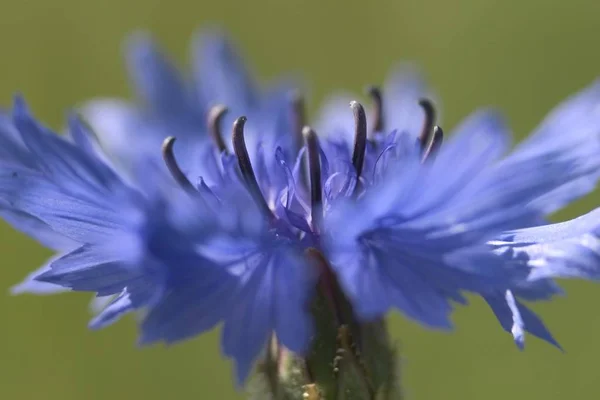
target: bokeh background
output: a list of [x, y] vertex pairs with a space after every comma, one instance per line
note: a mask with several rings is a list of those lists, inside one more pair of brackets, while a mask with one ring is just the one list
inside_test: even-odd
[[[259, 0], [179, 1], [143, 0], [42, 0], [0, 1], [0, 102], [8, 106], [13, 92], [22, 92], [40, 117], [58, 129], [68, 107], [95, 96], [131, 96], [122, 58], [122, 39], [135, 29], [149, 29], [181, 65], [186, 64], [191, 32], [208, 24], [226, 27], [260, 77], [267, 78], [289, 70], [302, 73], [310, 83], [311, 108], [314, 112], [325, 95], [335, 89], [361, 90], [365, 84], [382, 82], [392, 64], [402, 60], [418, 61], [443, 99], [444, 127], [449, 128], [478, 106], [493, 105], [505, 111], [518, 138], [528, 133], [555, 104], [600, 76], [599, 26], [600, 2], [589, 0], [461, 0], [457, 1]], [[233, 388], [229, 364], [219, 354], [218, 331], [173, 347], [136, 348], [134, 321], [130, 318], [102, 332], [91, 332], [86, 329], [88, 295], [76, 294], [42, 298], [8, 296], [8, 288], [51, 255], [48, 251], [2, 224], [0, 228], [0, 287], [7, 295], [0, 295], [0, 399], [238, 399], [244, 397]], [[519, 352], [483, 303], [476, 300], [455, 314], [456, 330], [449, 334], [426, 331], [394, 314], [390, 322], [403, 354], [404, 385], [409, 399], [586, 399], [599, 397], [600, 286], [589, 283], [566, 282], [567, 297], [536, 306], [566, 350], [565, 354], [529, 336], [526, 352]], [[572, 217], [599, 204], [597, 193], [561, 212], [556, 218]]]

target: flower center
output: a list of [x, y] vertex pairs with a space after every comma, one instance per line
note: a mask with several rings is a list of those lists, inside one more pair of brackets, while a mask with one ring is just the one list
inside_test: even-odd
[[[310, 212], [311, 228], [314, 233], [319, 233], [319, 226], [323, 216], [323, 204], [321, 160], [322, 152], [316, 132], [306, 124], [305, 100], [298, 92], [293, 92], [290, 98], [292, 130], [296, 138], [294, 151], [299, 151], [305, 146], [307, 154], [300, 169], [301, 181], [310, 193]], [[351, 160], [355, 173], [356, 184], [354, 190], [355, 197], [363, 184], [361, 180], [367, 154], [367, 144], [371, 141], [377, 153], [379, 141], [377, 135], [383, 133], [385, 126], [382, 93], [377, 86], [369, 86], [366, 91], [372, 100], [373, 105], [372, 122], [368, 139], [367, 119], [364, 107], [358, 101], [352, 101], [350, 105], [354, 118], [354, 139]], [[254, 201], [269, 220], [277, 219], [274, 213], [269, 206], [260, 188], [248, 152], [244, 135], [244, 128], [247, 118], [241, 115], [233, 124], [232, 145], [242, 179], [249, 193]], [[419, 103], [425, 115], [422, 129], [416, 140], [421, 150], [421, 162], [432, 160], [443, 142], [443, 130], [435, 124], [436, 114], [434, 104], [429, 99], [421, 99]], [[229, 109], [221, 104], [211, 108], [207, 116], [207, 130], [220, 154], [228, 154], [228, 150], [221, 131], [222, 119]], [[179, 167], [173, 154], [174, 137], [167, 137], [163, 142], [162, 153], [165, 164], [175, 181], [187, 191], [196, 193], [196, 189]]]

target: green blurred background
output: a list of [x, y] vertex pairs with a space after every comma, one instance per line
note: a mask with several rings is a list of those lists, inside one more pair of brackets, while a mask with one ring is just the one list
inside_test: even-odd
[[[400, 60], [414, 60], [422, 66], [444, 101], [444, 126], [449, 129], [476, 107], [493, 104], [504, 110], [519, 138], [532, 129], [550, 108], [600, 75], [600, 54], [598, 45], [600, 2], [580, 0], [541, 0], [385, 1], [327, 0], [181, 1], [137, 0], [133, 1], [31, 0], [18, 2], [3, 0], [0, 15], [0, 103], [9, 104], [13, 92], [23, 92], [38, 115], [54, 127], [59, 127], [68, 107], [94, 96], [131, 96], [121, 55], [121, 40], [134, 29], [149, 29], [181, 64], [187, 61], [190, 36], [195, 28], [217, 23], [229, 30], [260, 77], [267, 78], [288, 70], [302, 72], [311, 83], [311, 107], [313, 111], [329, 90], [344, 88], [359, 91], [367, 83], [381, 83], [391, 65]], [[142, 350], [136, 347], [134, 323], [130, 318], [100, 333], [86, 330], [88, 295], [76, 294], [42, 298], [30, 296], [13, 297], [0, 295], [0, 309], [4, 326], [0, 332], [0, 399], [237, 399], [243, 397], [233, 389], [229, 363], [220, 356], [217, 331], [172, 348], [155, 347]], [[529, 336], [525, 353], [518, 351], [480, 300], [456, 312], [456, 331], [449, 334], [429, 332], [395, 315], [390, 319], [403, 354], [404, 384], [409, 399], [532, 399], [597, 398], [599, 392], [600, 287], [593, 284], [567, 282], [568, 297], [536, 306], [565, 348], [565, 354]], [[47, 258], [51, 253], [2, 224], [0, 286], [6, 290]], [[571, 217], [597, 205], [597, 193], [563, 211], [557, 218]]]

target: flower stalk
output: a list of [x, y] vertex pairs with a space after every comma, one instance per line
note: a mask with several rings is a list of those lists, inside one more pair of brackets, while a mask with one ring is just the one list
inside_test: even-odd
[[345, 297], [321, 253], [315, 249], [308, 249], [307, 255], [321, 272], [318, 289], [311, 308], [316, 326], [311, 349], [306, 356], [294, 354], [281, 347], [273, 337], [266, 350], [265, 361], [258, 370], [267, 394], [263, 393], [264, 398], [276, 400], [402, 400], [398, 367], [398, 359], [394, 346], [391, 342], [383, 318], [370, 322], [359, 322], [355, 317], [349, 302]]

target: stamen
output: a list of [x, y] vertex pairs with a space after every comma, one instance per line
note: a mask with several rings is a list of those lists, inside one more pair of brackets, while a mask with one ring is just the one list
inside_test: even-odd
[[350, 104], [354, 114], [355, 124], [355, 138], [352, 159], [352, 163], [356, 171], [357, 186], [358, 188], [358, 181], [361, 175], [363, 167], [367, 140], [367, 128], [365, 111], [362, 105], [356, 101], [352, 101]]
[[381, 90], [376, 86], [367, 86], [367, 92], [371, 98], [373, 105], [373, 121], [371, 131], [371, 135], [372, 135], [378, 132], [382, 132], [384, 128], [383, 102]]
[[[299, 152], [302, 148], [304, 143], [303, 130], [306, 123], [306, 112], [305, 99], [299, 91], [293, 91], [290, 96], [291, 106], [291, 121], [293, 132], [296, 152]], [[309, 186], [308, 167], [306, 162], [304, 159], [300, 161], [300, 180], [305, 188]]]
[[307, 145], [308, 161], [310, 175], [311, 201], [311, 216], [313, 227], [313, 229], [318, 229], [318, 227], [322, 218], [322, 199], [321, 176], [320, 156], [318, 138], [314, 130], [307, 126], [303, 127], [303, 135]]
[[299, 91], [294, 91], [291, 95], [292, 122], [293, 126], [297, 149], [299, 150], [302, 146], [304, 142], [303, 133], [303, 129], [306, 124], [306, 112], [305, 99]]
[[441, 146], [443, 142], [443, 138], [444, 134], [442, 128], [436, 125], [433, 129], [433, 133], [432, 138], [423, 154], [422, 161], [423, 162], [430, 160], [433, 158]]
[[195, 188], [181, 170], [178, 165], [174, 155], [173, 148], [176, 138], [171, 136], [166, 138], [163, 142], [162, 147], [162, 153], [164, 161], [170, 173], [174, 179], [181, 187], [187, 191], [192, 192], [196, 192]]
[[235, 155], [236, 155], [242, 176], [250, 193], [250, 194], [258, 206], [264, 211], [265, 215], [272, 217], [273, 215], [263, 196], [255, 176], [248, 153], [244, 137], [244, 126], [247, 119], [244, 115], [235, 120], [233, 126], [232, 142]]
[[208, 130], [214, 141], [219, 153], [228, 152], [227, 147], [223, 139], [221, 131], [221, 122], [223, 117], [228, 111], [227, 107], [220, 105], [215, 105], [209, 111], [207, 120]]
[[433, 133], [434, 123], [435, 125], [436, 113], [433, 104], [430, 100], [426, 99], [421, 99], [418, 104], [422, 107], [425, 114], [425, 119], [422, 131], [418, 138], [422, 151], [425, 151]]

